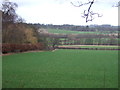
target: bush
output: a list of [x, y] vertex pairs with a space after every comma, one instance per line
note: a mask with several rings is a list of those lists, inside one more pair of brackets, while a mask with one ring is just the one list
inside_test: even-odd
[[44, 49], [44, 45], [42, 43], [38, 43], [36, 44], [2, 44], [2, 53], [6, 53], [15, 52], [22, 52], [36, 50], [43, 50]]

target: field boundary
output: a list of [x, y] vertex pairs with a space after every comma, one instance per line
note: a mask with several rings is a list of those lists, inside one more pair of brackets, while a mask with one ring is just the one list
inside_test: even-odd
[[29, 51], [23, 52], [13, 53], [9, 53], [1, 54], [0, 56], [6, 56], [16, 54], [24, 53], [37, 52], [45, 52], [42, 50], [37, 50], [35, 51]]
[[107, 48], [86, 48], [74, 47], [65, 47], [61, 46], [63, 47], [58, 47], [55, 49], [74, 49], [87, 50], [120, 50], [120, 49]]

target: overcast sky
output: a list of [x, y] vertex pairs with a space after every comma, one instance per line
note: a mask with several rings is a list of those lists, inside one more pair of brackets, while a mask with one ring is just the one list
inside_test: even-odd
[[99, 24], [99, 25], [104, 24], [118, 25], [118, 8], [116, 7], [111, 7], [116, 4], [119, 0], [96, 0], [91, 9], [93, 12], [98, 13], [104, 16], [97, 18], [97, 17], [91, 22], [86, 23], [84, 18], [81, 17], [82, 14], [80, 14], [90, 6], [88, 5], [81, 7], [75, 7], [70, 3], [71, 1], [76, 4], [77, 4], [77, 1], [81, 1], [83, 3], [88, 2], [88, 0], [10, 0], [8, 1], [16, 2], [18, 5], [19, 6], [17, 10], [17, 14], [23, 18], [28, 23], [33, 23], [50, 24], [54, 24], [56, 25], [61, 24], [65, 24], [82, 25]]

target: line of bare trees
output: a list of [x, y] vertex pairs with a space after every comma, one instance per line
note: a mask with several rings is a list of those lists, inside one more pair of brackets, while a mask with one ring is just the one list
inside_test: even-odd
[[55, 34], [47, 32], [45, 29], [40, 29], [39, 31], [38, 29], [39, 37], [43, 38], [41, 39], [45, 44], [47, 49], [55, 49], [57, 46], [62, 45], [118, 45], [118, 39], [119, 41], [118, 36], [119, 35], [100, 34]]
[[[46, 32], [45, 31], [45, 30], [39, 32], [38, 30], [37, 32], [37, 28], [31, 25], [25, 24], [23, 19], [19, 16], [16, 14], [16, 10], [18, 6], [17, 4], [13, 2], [6, 1], [2, 3], [2, 10], [0, 10], [0, 11], [2, 14], [2, 43], [23, 44], [27, 43], [28, 44], [33, 44], [41, 42], [46, 46], [46, 49], [53, 49], [59, 45], [64, 44], [113, 44], [117, 45], [118, 36], [117, 35], [113, 35], [97, 34], [68, 34], [70, 35], [64, 34], [53, 34]], [[96, 15], [98, 15], [99, 18], [99, 14], [97, 13], [93, 13], [91, 10], [92, 5], [94, 4], [94, 0], [92, 1], [90, 1], [87, 3], [82, 4], [82, 3], [75, 7], [80, 7], [84, 5], [90, 5], [88, 9], [89, 10], [84, 10], [84, 14], [83, 14], [86, 19], [86, 22], [91, 21], [93, 20], [93, 16]], [[96, 40], [93, 39], [97, 38], [96, 39]], [[73, 3], [72, 4], [75, 6]], [[107, 38], [109, 39], [106, 39]]]
[[16, 43], [20, 44], [25, 43], [30, 43], [35, 44], [33, 43], [38, 43], [38, 39], [37, 35], [36, 28], [27, 24], [25, 24], [23, 19], [19, 16], [17, 15], [16, 10], [18, 6], [16, 3], [7, 1], [4, 1], [2, 4], [2, 11], [1, 9], [2, 15], [2, 43]]
[[[37, 30], [36, 27], [33, 26], [28, 24], [24, 23], [24, 21], [21, 17], [17, 15], [16, 10], [18, 6], [16, 3], [7, 1], [4, 1], [2, 4], [2, 9], [0, 11], [2, 14], [2, 53], [6, 53], [20, 51], [18, 52], [25, 51], [34, 50], [38, 49], [42, 49], [44, 48], [43, 44], [39, 42], [38, 34], [36, 30]], [[1, 43], [0, 45], [1, 46]], [[0, 49], [1, 51], [1, 48]]]

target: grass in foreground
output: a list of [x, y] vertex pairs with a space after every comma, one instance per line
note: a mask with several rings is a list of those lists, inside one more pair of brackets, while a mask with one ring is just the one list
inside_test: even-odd
[[3, 88], [117, 88], [118, 86], [118, 56], [117, 51], [102, 51], [96, 50], [98, 51], [90, 50], [58, 50], [54, 52], [40, 52], [28, 53], [16, 54], [8, 56], [3, 56]]

